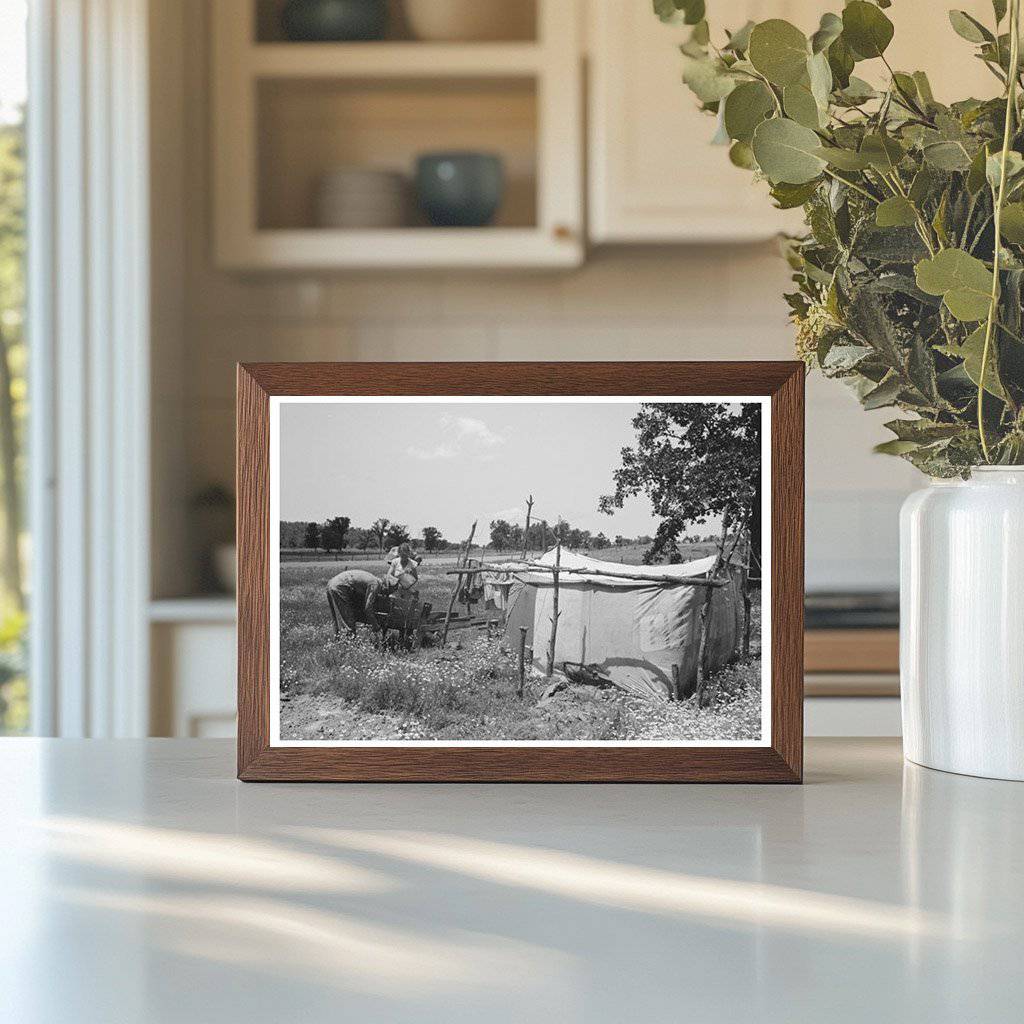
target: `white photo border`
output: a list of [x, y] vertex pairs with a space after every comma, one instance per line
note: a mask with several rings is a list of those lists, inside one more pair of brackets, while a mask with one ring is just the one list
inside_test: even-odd
[[[269, 745], [273, 748], [302, 747], [349, 747], [357, 749], [375, 747], [487, 747], [696, 748], [772, 747], [772, 714], [771, 641], [772, 633], [772, 586], [771, 545], [772, 495], [771, 396], [718, 395], [684, 396], [629, 396], [609, 395], [583, 396], [527, 395], [521, 396], [368, 395], [294, 396], [270, 395], [269, 400], [269, 513], [270, 524], [269, 563]], [[458, 404], [706, 404], [710, 403], [757, 404], [761, 409], [762, 549], [761, 624], [761, 737], [756, 740], [431, 740], [282, 740], [280, 734], [280, 408], [287, 404], [386, 404], [390, 403], [451, 405]]]

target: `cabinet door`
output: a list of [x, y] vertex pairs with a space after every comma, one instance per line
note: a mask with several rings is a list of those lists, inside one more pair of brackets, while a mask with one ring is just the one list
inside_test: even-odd
[[[726, 147], [709, 145], [717, 127], [713, 118], [699, 111], [695, 99], [682, 82], [679, 45], [690, 33], [687, 27], [662, 24], [654, 14], [649, 0], [590, 0], [589, 165], [590, 235], [594, 242], [697, 242], [759, 239], [800, 226], [799, 211], [782, 213], [771, 206], [765, 183], [753, 183], [751, 174], [730, 164]], [[808, 32], [817, 26], [822, 4], [803, 0], [738, 0], [712, 8], [713, 31], [740, 27], [747, 19], [788, 18]]]

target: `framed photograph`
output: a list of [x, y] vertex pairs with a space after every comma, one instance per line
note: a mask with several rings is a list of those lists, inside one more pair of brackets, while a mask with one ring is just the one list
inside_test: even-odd
[[803, 366], [798, 362], [605, 362], [601, 363], [407, 363], [245, 364], [238, 367], [238, 774], [242, 780], [800, 782], [802, 771], [803, 528]]

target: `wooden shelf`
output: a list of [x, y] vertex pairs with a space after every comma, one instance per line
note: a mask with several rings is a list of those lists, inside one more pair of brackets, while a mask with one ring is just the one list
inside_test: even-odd
[[256, 78], [284, 77], [289, 78], [414, 78], [503, 77], [532, 76], [540, 73], [544, 64], [544, 51], [536, 43], [464, 43], [383, 42], [379, 43], [272, 43], [254, 44], [242, 53], [247, 72]]
[[392, 230], [331, 230], [327, 229], [261, 230], [240, 241], [237, 246], [223, 245], [220, 253], [222, 265], [229, 268], [270, 269], [284, 265], [299, 269], [324, 269], [341, 266], [412, 268], [438, 267], [491, 268], [512, 264], [523, 267], [573, 267], [579, 263], [578, 241], [569, 236], [563, 240], [546, 238], [531, 228], [482, 228], [468, 229], [412, 227]]
[[[535, 41], [460, 43], [393, 41], [355, 43], [253, 42], [254, 0], [219, 0], [212, 8], [212, 102], [214, 254], [218, 266], [236, 270], [375, 268], [562, 268], [580, 265], [584, 257], [582, 62], [578, 26], [581, 0], [538, 0]], [[507, 185], [494, 225], [473, 230], [421, 227], [381, 230], [337, 230], [315, 227], [314, 197], [321, 177], [335, 168], [352, 165], [400, 171], [410, 176], [420, 153], [447, 149], [496, 152], [504, 162]]]

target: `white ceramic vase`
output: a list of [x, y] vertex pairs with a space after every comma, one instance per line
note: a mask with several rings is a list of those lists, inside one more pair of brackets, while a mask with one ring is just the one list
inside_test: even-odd
[[938, 481], [908, 497], [901, 512], [901, 621], [900, 654], [904, 755], [920, 765], [956, 773], [1024, 781], [1024, 467], [984, 467], [975, 469], [970, 480]]

